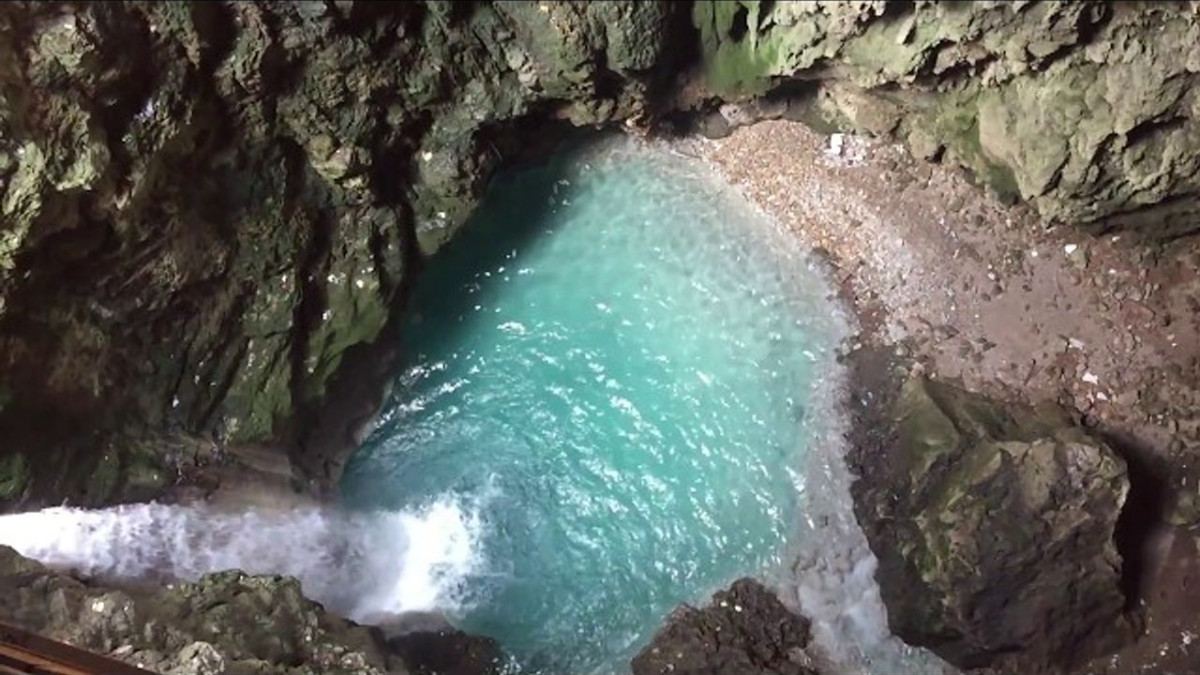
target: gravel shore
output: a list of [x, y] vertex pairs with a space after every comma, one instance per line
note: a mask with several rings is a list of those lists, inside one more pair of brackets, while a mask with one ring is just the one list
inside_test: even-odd
[[1200, 573], [1196, 538], [1182, 524], [1193, 519], [1200, 431], [1200, 256], [1184, 242], [1148, 243], [1133, 233], [1090, 234], [1072, 226], [1049, 226], [1023, 205], [1003, 205], [950, 168], [912, 159], [903, 148], [853, 136], [822, 136], [795, 122], [767, 121], [740, 128], [724, 139], [696, 142], [695, 149], [765, 212], [832, 261], [838, 283], [858, 314], [859, 332], [849, 352], [873, 353], [876, 363], [963, 383], [964, 387], [1002, 399], [1034, 402], [1053, 400], [1081, 413], [1083, 421], [1119, 449], [1129, 462], [1134, 486], [1127, 509], [1137, 538], [1126, 563], [1137, 569], [1130, 589], [1143, 605], [1147, 635], [1120, 654], [1090, 666], [1088, 672], [1129, 673], [1191, 667], [1200, 661], [1200, 619], [1187, 609], [1200, 603], [1200, 586], [1186, 583]]

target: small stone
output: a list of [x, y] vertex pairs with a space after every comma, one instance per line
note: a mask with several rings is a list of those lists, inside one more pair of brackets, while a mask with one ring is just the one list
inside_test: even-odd
[[845, 135], [840, 133], [835, 133], [830, 136], [829, 143], [826, 151], [826, 155], [838, 157], [842, 156], [845, 140]]

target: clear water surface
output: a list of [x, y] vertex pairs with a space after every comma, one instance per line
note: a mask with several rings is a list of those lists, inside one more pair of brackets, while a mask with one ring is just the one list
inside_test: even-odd
[[681, 602], [699, 602], [733, 578], [778, 570], [797, 530], [803, 487], [801, 463], [818, 416], [806, 409], [839, 334], [828, 285], [791, 241], [696, 162], [660, 146], [613, 139], [560, 155], [547, 165], [508, 174], [495, 182], [473, 222], [431, 262], [416, 292], [403, 350], [410, 356], [381, 422], [348, 467], [342, 487], [347, 502], [357, 509], [450, 517], [453, 526], [411, 532], [396, 566], [418, 566], [422, 608], [443, 611], [461, 628], [497, 638], [523, 673], [618, 673], [649, 639], [666, 614]]

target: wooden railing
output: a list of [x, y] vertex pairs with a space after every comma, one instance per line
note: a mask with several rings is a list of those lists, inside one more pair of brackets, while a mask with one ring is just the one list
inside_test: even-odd
[[0, 675], [155, 675], [150, 671], [146, 670], [47, 638], [11, 625], [0, 623]]

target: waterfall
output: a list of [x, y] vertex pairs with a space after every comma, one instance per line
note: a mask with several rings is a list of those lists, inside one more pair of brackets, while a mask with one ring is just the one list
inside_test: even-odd
[[210, 572], [237, 569], [253, 574], [277, 574], [298, 577], [307, 596], [338, 612], [365, 623], [404, 613], [437, 611], [453, 614], [462, 609], [461, 582], [476, 570], [481, 560], [479, 511], [448, 496], [419, 509], [399, 512], [352, 513], [332, 508], [313, 507], [285, 510], [257, 510], [235, 513], [200, 505], [137, 504], [94, 510], [61, 507], [0, 517], [0, 543], [52, 567], [70, 569], [95, 578], [170, 581], [193, 581]]

